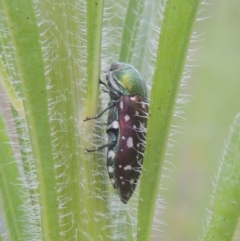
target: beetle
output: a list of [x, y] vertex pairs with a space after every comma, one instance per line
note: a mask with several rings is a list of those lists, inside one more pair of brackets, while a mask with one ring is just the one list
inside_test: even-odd
[[103, 115], [108, 109], [109, 111], [106, 131], [108, 138], [108, 143], [101, 146], [94, 150], [87, 150], [88, 152], [97, 151], [103, 148], [107, 147], [107, 169], [110, 180], [114, 188], [118, 191], [121, 201], [126, 204], [132, 195], [134, 191], [141, 172], [141, 168], [143, 163], [143, 159], [145, 146], [147, 120], [148, 114], [148, 105], [146, 84], [138, 71], [130, 64], [119, 62], [112, 63], [106, 75], [107, 84], [106, 84], [100, 80], [100, 84], [104, 85], [109, 91], [110, 100], [108, 104], [108, 107], [95, 117], [89, 117], [84, 120], [96, 119]]

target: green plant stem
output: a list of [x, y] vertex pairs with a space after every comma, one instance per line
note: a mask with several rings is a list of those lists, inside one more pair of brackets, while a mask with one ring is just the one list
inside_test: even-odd
[[[82, 161], [82, 167], [84, 171], [81, 178], [84, 182], [84, 196], [83, 203], [84, 207], [87, 211], [86, 217], [88, 222], [83, 223], [84, 234], [86, 234], [94, 240], [98, 240], [100, 236], [104, 240], [111, 240], [111, 234], [109, 234], [109, 229], [104, 227], [108, 226], [108, 220], [103, 218], [108, 211], [107, 202], [100, 197], [105, 193], [107, 188], [105, 180], [105, 176], [99, 174], [104, 173], [103, 166], [100, 162], [102, 161], [101, 157], [101, 153], [97, 153], [91, 154], [86, 152], [84, 149], [92, 149], [93, 147], [92, 143], [94, 139], [93, 136], [99, 136], [99, 131], [95, 131], [94, 127], [95, 123], [94, 121], [88, 121], [83, 123], [83, 120], [80, 125], [82, 130], [81, 134], [82, 154], [81, 152]], [[87, 72], [87, 81], [86, 98], [82, 120], [89, 117], [96, 116], [98, 108], [99, 94], [99, 75], [101, 55], [101, 37], [104, 0], [98, 0], [96, 1], [87, 1], [87, 51], [88, 49], [86, 66]]]

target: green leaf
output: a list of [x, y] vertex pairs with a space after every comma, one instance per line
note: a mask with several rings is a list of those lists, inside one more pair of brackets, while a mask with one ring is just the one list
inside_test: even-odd
[[195, 20], [199, 4], [199, 0], [170, 0], [166, 2], [161, 31], [154, 77], [151, 94], [147, 133], [146, 145], [140, 191], [140, 198], [138, 219], [139, 223], [138, 240], [149, 240], [156, 201], [158, 192], [162, 166], [164, 160], [167, 143], [171, 121], [176, 101], [177, 93], [180, 83], [183, 69], [192, 32], [192, 27]]
[[23, 116], [24, 115], [23, 104], [21, 100], [17, 95], [17, 94], [14, 89], [14, 85], [11, 82], [9, 78], [9, 76], [5, 68], [1, 56], [0, 61], [0, 82], [8, 98], [11, 103], [11, 104], [15, 109], [16, 110]]
[[136, 42], [136, 39], [140, 23], [145, 2], [145, 0], [130, 0], [128, 4], [128, 7], [125, 19], [124, 27], [123, 28], [121, 45], [120, 52], [119, 61], [125, 62], [127, 63], [131, 62], [131, 59]]
[[5, 216], [5, 219], [11, 240], [25, 240], [30, 237], [26, 232], [26, 228], [30, 220], [23, 221], [27, 218], [26, 211], [28, 210], [23, 210], [23, 205], [26, 200], [23, 194], [24, 192], [18, 165], [17, 161], [15, 159], [14, 153], [11, 145], [12, 143], [7, 133], [7, 129], [0, 113], [0, 167], [0, 189], [1, 199]]
[[38, 25], [35, 14], [32, 1], [29, 0], [21, 2], [17, 1], [11, 1], [11, 2], [2, 0], [4, 17], [7, 19], [7, 23], [14, 49], [14, 53], [18, 70], [19, 72], [21, 89], [24, 97], [23, 101], [27, 120], [29, 127], [29, 132], [31, 140], [31, 149], [32, 147], [35, 162], [38, 169], [39, 190], [39, 194], [41, 208], [42, 228], [42, 235], [48, 240], [59, 240], [59, 230], [56, 189], [56, 183], [54, 171], [54, 167], [49, 120], [45, 73], [38, 29]]
[[223, 162], [221, 164], [217, 178], [217, 182], [215, 188], [213, 196], [212, 204], [212, 208], [210, 211], [210, 215], [206, 229], [203, 241], [230, 241], [233, 235], [235, 229], [238, 223], [240, 212], [240, 148], [240, 114], [238, 114], [235, 120], [231, 129], [230, 134], [225, 150]]

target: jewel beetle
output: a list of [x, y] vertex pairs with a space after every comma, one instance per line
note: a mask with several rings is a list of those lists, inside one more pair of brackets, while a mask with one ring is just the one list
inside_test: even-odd
[[146, 84], [138, 71], [130, 64], [119, 62], [112, 63], [106, 75], [107, 84], [106, 84], [100, 80], [100, 83], [104, 85], [109, 91], [110, 100], [108, 104], [108, 107], [95, 117], [90, 117], [85, 120], [96, 119], [101, 116], [105, 112], [109, 110], [106, 132], [108, 137], [108, 143], [97, 148], [97, 150], [87, 150], [88, 152], [97, 151], [103, 148], [107, 147], [107, 169], [110, 180], [114, 188], [118, 191], [120, 198], [123, 203], [127, 203], [134, 191], [141, 172], [141, 168], [143, 163], [144, 150], [145, 146], [146, 131], [148, 112], [148, 105]]

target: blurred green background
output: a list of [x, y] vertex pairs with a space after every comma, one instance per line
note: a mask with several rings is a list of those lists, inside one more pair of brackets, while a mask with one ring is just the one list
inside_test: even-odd
[[[166, 202], [163, 212], [160, 216], [161, 221], [166, 222], [161, 227], [163, 241], [193, 241], [198, 240], [202, 237], [204, 225], [206, 224], [207, 211], [210, 207], [211, 194], [220, 162], [222, 160], [223, 152], [230, 128], [237, 113], [240, 112], [240, 1], [236, 0], [219, 0], [217, 1], [209, 1], [208, 5], [204, 4], [200, 6], [200, 13], [197, 17], [206, 19], [196, 22], [194, 29], [198, 34], [200, 41], [196, 43], [192, 43], [190, 49], [198, 49], [194, 54], [194, 61], [188, 61], [188, 64], [196, 65], [191, 68], [193, 71], [186, 87], [180, 89], [179, 93], [191, 96], [186, 98], [189, 102], [185, 107], [179, 104], [177, 106], [181, 107], [184, 112], [181, 116], [183, 118], [174, 117], [173, 123], [182, 134], [178, 134], [171, 138], [176, 142], [169, 151], [171, 155], [166, 156], [165, 160], [169, 162], [165, 164], [165, 168], [170, 170], [163, 170], [164, 176], [161, 185], [160, 195]], [[234, 240], [240, 240], [240, 234], [237, 234]]]

